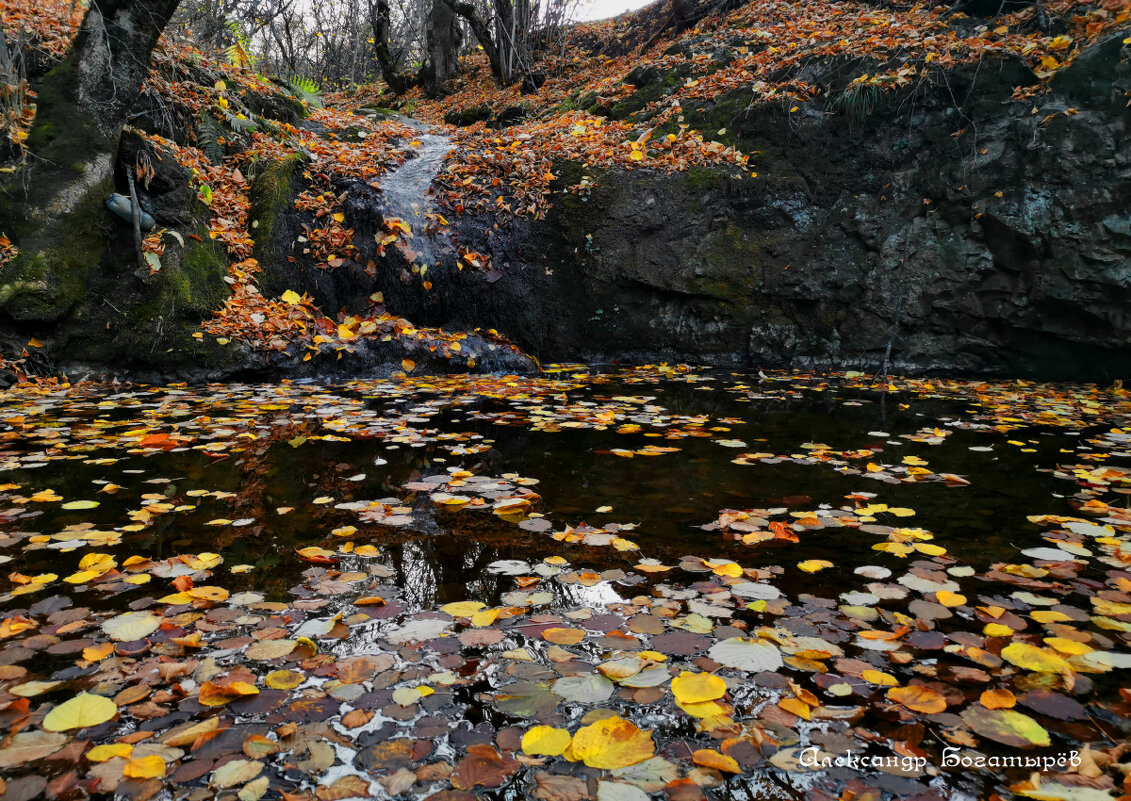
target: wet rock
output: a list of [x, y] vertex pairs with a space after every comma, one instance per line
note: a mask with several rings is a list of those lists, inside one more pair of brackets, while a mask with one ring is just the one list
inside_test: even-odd
[[[701, 131], [725, 127], [751, 159], [758, 178], [698, 168], [670, 176], [639, 169], [629, 173], [557, 164], [558, 191], [589, 175], [595, 187], [580, 194], [558, 192], [545, 221], [524, 221], [498, 233], [478, 219], [459, 220], [458, 241], [493, 257], [493, 275], [439, 265], [428, 272], [433, 291], [378, 276], [390, 310], [424, 324], [493, 327], [542, 360], [680, 360], [725, 364], [990, 374], [1107, 380], [1131, 372], [1131, 236], [1126, 209], [1131, 201], [1131, 161], [1126, 152], [1127, 118], [1089, 76], [1118, 69], [1117, 47], [1104, 42], [1057, 76], [1066, 96], [1042, 101], [1045, 119], [1026, 101], [1009, 103], [1014, 87], [1036, 81], [1026, 65], [1004, 58], [991, 69], [959, 68], [942, 81], [921, 86], [914, 109], [897, 93], [883, 98], [859, 123], [846, 127], [844, 115], [832, 101], [784, 124], [779, 111], [724, 97], [689, 114], [688, 123]], [[663, 81], [642, 71], [633, 77], [646, 85]], [[835, 83], [836, 65], [825, 65], [826, 79]], [[959, 111], [953, 97], [969, 98]]]

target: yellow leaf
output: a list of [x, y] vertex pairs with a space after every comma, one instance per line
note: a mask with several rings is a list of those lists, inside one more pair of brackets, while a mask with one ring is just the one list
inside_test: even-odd
[[946, 607], [955, 607], [964, 605], [967, 601], [966, 596], [946, 590], [941, 590], [936, 592], [936, 600], [942, 605]]
[[585, 638], [585, 632], [579, 629], [564, 627], [552, 627], [544, 630], [541, 635], [544, 640], [559, 645], [575, 645]]
[[301, 301], [301, 296], [292, 290], [287, 289], [281, 297], [282, 301], [288, 304], [293, 305], [299, 304]]
[[1094, 649], [1087, 645], [1067, 638], [1057, 637], [1048, 637], [1043, 641], [1060, 653], [1070, 655], [1080, 655], [1092, 652]]
[[164, 777], [166, 770], [166, 764], [162, 757], [157, 755], [150, 755], [144, 757], [128, 759], [123, 771], [123, 775], [130, 778], [142, 779]]
[[617, 716], [613, 716], [580, 729], [573, 737], [566, 754], [567, 758], [582, 762], [588, 767], [611, 770], [635, 765], [653, 756], [655, 748], [651, 733], [642, 731], [632, 723]]
[[84, 692], [53, 708], [43, 720], [42, 728], [48, 731], [58, 732], [98, 725], [114, 718], [119, 710], [112, 700], [104, 697]]
[[1059, 673], [1070, 672], [1071, 668], [1065, 660], [1058, 656], [1026, 643], [1012, 643], [1001, 650], [1001, 657], [1012, 664], [1022, 668], [1038, 672]]
[[813, 573], [826, 568], [833, 567], [833, 563], [826, 560], [811, 559], [798, 563], [798, 568], [807, 573]]
[[446, 604], [440, 609], [453, 617], [469, 617], [486, 606], [483, 602], [475, 601], [463, 601]]
[[338, 213], [333, 214], [333, 218], [336, 222], [340, 223], [344, 223], [345, 219], [344, 213]]
[[785, 698], [777, 704], [780, 708], [795, 715], [805, 720], [811, 720], [811, 707], [803, 701], [797, 698]]
[[996, 623], [989, 623], [984, 626], [983, 632], [986, 636], [993, 637], [1006, 637], [1010, 636], [1014, 633], [1012, 629], [1004, 624]]
[[415, 369], [416, 363], [412, 360], [406, 358], [402, 360], [401, 365], [405, 372], [411, 372]]
[[876, 670], [869, 669], [862, 671], [860, 677], [864, 680], [870, 683], [882, 686], [894, 686], [898, 685], [898, 680], [890, 674]]
[[482, 627], [489, 626], [495, 622], [499, 614], [500, 609], [486, 609], [474, 613], [471, 617], [471, 622], [474, 627]]
[[100, 505], [98, 501], [88, 500], [77, 500], [62, 504], [60, 508], [66, 510], [82, 510], [95, 508]]
[[87, 760], [93, 762], [102, 762], [115, 757], [127, 757], [132, 753], [133, 745], [126, 743], [111, 743], [107, 744], [97, 745], [85, 754]]
[[268, 673], [264, 680], [266, 685], [270, 688], [275, 689], [288, 690], [293, 689], [301, 684], [305, 681], [305, 676], [301, 673], [295, 671], [285, 670], [277, 670]]
[[679, 676], [672, 680], [671, 689], [677, 701], [683, 704], [692, 704], [715, 700], [724, 696], [726, 692], [726, 682], [719, 677], [709, 673], [694, 673], [684, 670]]
[[732, 710], [717, 701], [705, 701], [705, 702], [685, 704], [677, 702], [678, 706], [687, 714], [692, 717], [703, 720], [712, 719], [720, 719], [726, 716]]
[[571, 736], [567, 730], [545, 725], [539, 725], [532, 728], [523, 735], [521, 745], [523, 752], [531, 756], [560, 756], [571, 743]]
[[199, 600], [206, 600], [216, 602], [224, 602], [229, 596], [228, 591], [218, 586], [199, 586], [187, 590], [187, 594], [193, 598]]

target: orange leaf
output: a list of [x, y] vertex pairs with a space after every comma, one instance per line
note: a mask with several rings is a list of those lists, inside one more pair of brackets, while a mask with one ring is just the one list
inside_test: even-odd
[[702, 766], [732, 773], [740, 773], [741, 769], [735, 759], [731, 757], [723, 755], [716, 751], [707, 749], [701, 749], [694, 752], [693, 757], [693, 761], [697, 764]]
[[980, 703], [985, 707], [989, 709], [1009, 709], [1016, 705], [1016, 698], [1014, 694], [1008, 690], [1004, 689], [992, 689], [982, 692], [980, 699]]
[[947, 703], [944, 697], [936, 691], [920, 685], [910, 685], [902, 687], [893, 687], [888, 691], [887, 696], [890, 700], [897, 702], [912, 710], [926, 714], [934, 714], [944, 711], [947, 707]]

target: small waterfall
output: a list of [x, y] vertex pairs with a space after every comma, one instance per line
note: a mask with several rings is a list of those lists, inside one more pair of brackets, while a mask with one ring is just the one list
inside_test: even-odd
[[435, 206], [428, 192], [446, 157], [453, 147], [451, 140], [445, 136], [422, 132], [414, 141], [419, 142], [415, 156], [396, 169], [383, 176], [379, 182], [385, 219], [400, 218], [410, 227], [412, 235], [409, 245], [417, 255], [414, 263], [424, 266], [433, 266], [436, 260], [432, 237], [427, 230], [429, 223], [426, 214], [435, 213]]

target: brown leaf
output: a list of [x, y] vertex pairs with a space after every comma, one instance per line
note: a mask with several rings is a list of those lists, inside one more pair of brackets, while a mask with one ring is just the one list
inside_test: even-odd
[[490, 746], [479, 744], [468, 747], [469, 756], [461, 761], [450, 779], [454, 787], [469, 790], [477, 786], [492, 788], [501, 786], [509, 776], [518, 770], [519, 764], [512, 758], [504, 757]]
[[541, 801], [584, 801], [591, 797], [586, 783], [577, 777], [541, 773], [535, 776], [536, 785], [533, 791], [533, 796]]
[[371, 798], [370, 782], [355, 775], [348, 775], [340, 778], [331, 785], [318, 787], [315, 792], [318, 801], [338, 801], [349, 798]]

